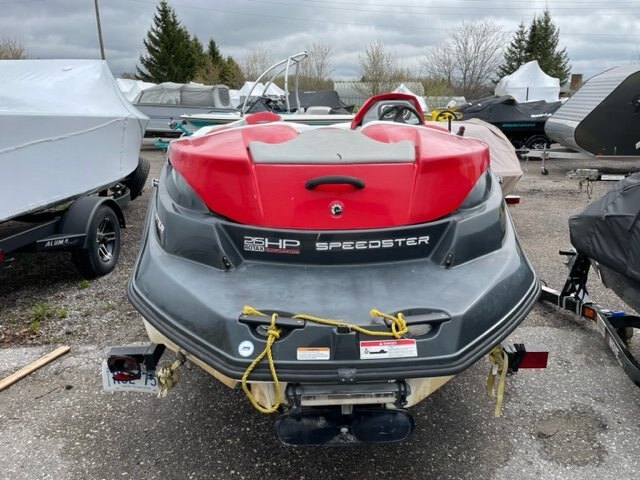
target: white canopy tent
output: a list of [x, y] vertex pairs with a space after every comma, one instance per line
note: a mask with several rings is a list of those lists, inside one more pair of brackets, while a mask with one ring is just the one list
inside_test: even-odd
[[559, 99], [560, 88], [559, 79], [550, 76], [544, 73], [539, 66], [537, 61], [534, 60], [523, 65], [513, 73], [502, 78], [496, 86], [495, 91], [495, 96], [501, 96], [510, 95], [519, 103], [535, 101], [557, 102]]

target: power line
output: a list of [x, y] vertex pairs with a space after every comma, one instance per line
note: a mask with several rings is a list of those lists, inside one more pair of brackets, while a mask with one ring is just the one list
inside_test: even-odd
[[[314, 18], [279, 15], [242, 11], [242, 12], [218, 8], [218, 7], [191, 5], [173, 2], [173, 6], [177, 7], [207, 11], [214, 11], [220, 13], [235, 15], [245, 17], [250, 16], [264, 18], [271, 18], [283, 20], [291, 20], [299, 22], [329, 24], [355, 26], [362, 26], [395, 29], [402, 29], [407, 27], [407, 25], [373, 23], [369, 22], [361, 22], [334, 20], [326, 20]], [[612, 37], [611, 33], [596, 34], [591, 31], [582, 33], [562, 31], [562, 36], [569, 36], [608, 37]], [[428, 31], [436, 31], [449, 32], [456, 27], [448, 28], [442, 28], [429, 26]], [[139, 3], [156, 4], [156, 0], [128, 0]], [[618, 38], [640, 37], [640, 33], [633, 34], [618, 35]], [[460, 13], [456, 13], [455, 16], [460, 17]], [[629, 15], [627, 11], [624, 15]]]

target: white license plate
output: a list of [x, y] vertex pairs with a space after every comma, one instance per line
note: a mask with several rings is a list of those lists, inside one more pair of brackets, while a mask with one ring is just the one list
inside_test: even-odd
[[109, 370], [106, 360], [103, 361], [101, 370], [102, 374], [103, 389], [106, 391], [127, 391], [147, 393], [158, 393], [159, 389], [155, 372], [145, 373], [143, 372], [140, 379], [127, 381], [117, 381], [113, 379], [112, 374]]

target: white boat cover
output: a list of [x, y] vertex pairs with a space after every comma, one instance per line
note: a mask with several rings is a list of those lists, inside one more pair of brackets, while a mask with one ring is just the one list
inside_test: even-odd
[[3, 132], [0, 139], [0, 221], [5, 220], [62, 202], [113, 184], [124, 178], [136, 168], [143, 135], [148, 119], [129, 103], [119, 90], [106, 62], [101, 60], [0, 60], [0, 123]]
[[146, 89], [156, 85], [156, 84], [149, 82], [145, 82], [140, 80], [117, 78], [116, 81], [118, 86], [120, 90], [127, 99], [131, 102], [138, 96], [140, 92]]
[[544, 73], [539, 66], [537, 61], [535, 60], [522, 65], [513, 73], [502, 78], [495, 87], [495, 96], [512, 96], [516, 101], [520, 103], [543, 100], [547, 102], [558, 102], [560, 89], [559, 79], [550, 76]]
[[232, 102], [237, 101], [236, 106], [240, 106], [246, 97], [251, 93], [251, 97], [260, 97], [265, 96], [275, 98], [285, 97], [286, 93], [283, 89], [272, 83], [269, 86], [265, 92], [265, 85], [259, 82], [246, 81], [244, 84], [234, 97], [232, 97]]
[[[502, 179], [501, 187], [504, 196], [510, 194], [523, 174], [518, 157], [512, 144], [498, 127], [479, 119], [474, 118], [469, 120], [459, 121], [452, 121], [452, 133], [456, 133], [462, 125], [465, 129], [464, 136], [476, 138], [482, 140], [489, 146], [490, 154], [490, 166], [493, 173]], [[443, 122], [426, 122], [427, 124], [445, 128]]]
[[229, 89], [224, 85], [205, 85], [197, 83], [189, 83], [185, 84], [169, 82], [165, 82], [143, 89], [133, 101], [134, 104], [148, 105], [169, 105], [192, 106], [218, 108], [231, 108], [229, 96]]
[[396, 92], [409, 94], [415, 96], [419, 103], [421, 107], [423, 112], [427, 112], [428, 111], [428, 107], [424, 98], [424, 97], [419, 96], [412, 91], [403, 83], [398, 86], [393, 92], [395, 93]]

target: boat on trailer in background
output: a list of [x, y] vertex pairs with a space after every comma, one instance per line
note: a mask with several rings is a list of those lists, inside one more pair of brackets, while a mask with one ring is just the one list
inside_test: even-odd
[[170, 127], [171, 122], [183, 115], [214, 112], [221, 114], [227, 114], [235, 112], [230, 99], [229, 88], [224, 85], [203, 85], [192, 83], [185, 84], [167, 82], [149, 87], [139, 92], [132, 102], [134, 106], [150, 119], [146, 129], [146, 136], [150, 137], [157, 136], [178, 136], [180, 133]]
[[[242, 105], [235, 111], [202, 113], [180, 115], [187, 129], [191, 130], [207, 126], [228, 124], [242, 119], [245, 115], [262, 111], [268, 111], [282, 115], [282, 121], [312, 125], [327, 125], [353, 120], [353, 114], [344, 111], [344, 107], [336, 109], [333, 105], [336, 98], [327, 94], [321, 95], [315, 95], [316, 99], [325, 98], [332, 102], [332, 105], [308, 105], [305, 109], [298, 86], [299, 82], [299, 64], [308, 57], [308, 52], [303, 51], [278, 62], [272, 65], [258, 77], [244, 99]], [[257, 97], [253, 95], [254, 89], [261, 87], [264, 92], [269, 92], [269, 88], [280, 75], [284, 77], [284, 95], [278, 98], [274, 98], [266, 93]], [[290, 81], [290, 73], [293, 69], [294, 74], [293, 83], [293, 90], [289, 91]], [[313, 97], [310, 93], [306, 96], [311, 101]], [[261, 85], [263, 80], [267, 80], [267, 84]]]
[[0, 165], [3, 170], [0, 207], [0, 267], [9, 265], [14, 251], [31, 248], [42, 250], [70, 250], [77, 266], [86, 278], [106, 274], [115, 267], [120, 247], [120, 227], [124, 227], [125, 221], [121, 208], [142, 192], [149, 169], [149, 162], [139, 157], [141, 143], [148, 119], [133, 107], [120, 92], [106, 62], [89, 60], [1, 60], [0, 75], [3, 87], [0, 93], [0, 118], [6, 127], [0, 139]]
[[[569, 227], [572, 249], [559, 252], [569, 259], [567, 263], [569, 272], [562, 290], [555, 290], [547, 286], [542, 287], [542, 299], [586, 319], [596, 322], [599, 332], [630, 379], [640, 388], [640, 363], [629, 347], [629, 342], [640, 325], [640, 242], [640, 172], [617, 181], [610, 191], [569, 218]], [[587, 287], [590, 269], [596, 274], [598, 279], [636, 312], [609, 309], [595, 303], [590, 296]]]

